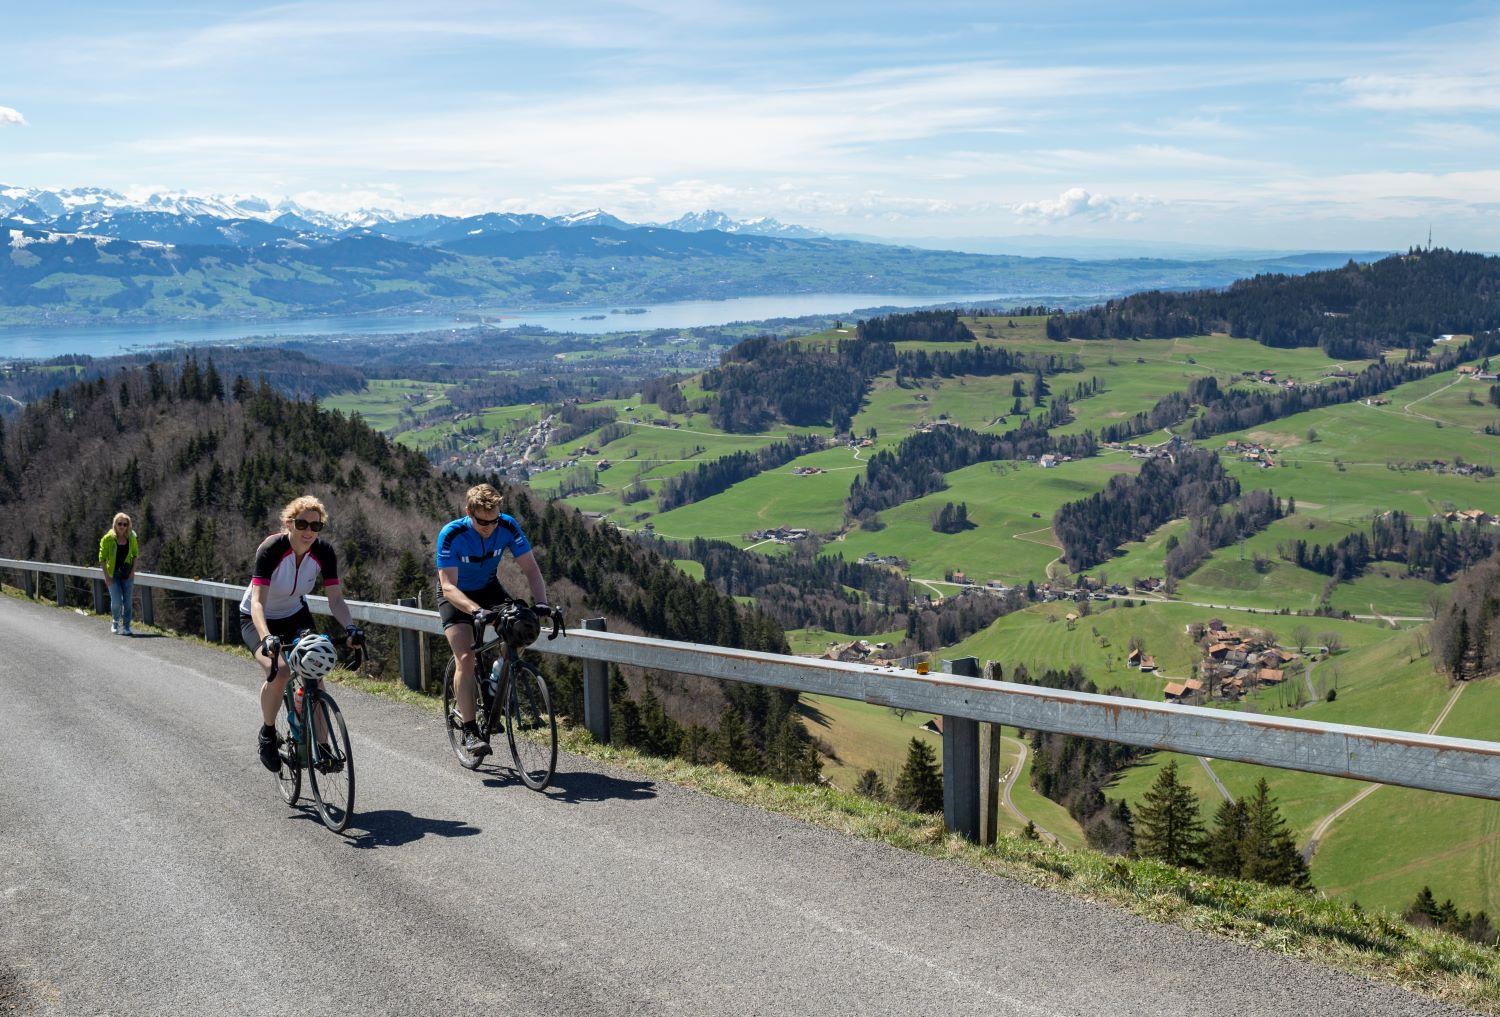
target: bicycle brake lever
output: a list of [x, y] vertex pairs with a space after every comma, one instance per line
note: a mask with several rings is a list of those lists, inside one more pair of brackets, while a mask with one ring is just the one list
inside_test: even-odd
[[560, 609], [554, 609], [551, 613], [552, 631], [547, 637], [549, 641], [554, 640], [559, 634], [566, 635], [566, 630]]

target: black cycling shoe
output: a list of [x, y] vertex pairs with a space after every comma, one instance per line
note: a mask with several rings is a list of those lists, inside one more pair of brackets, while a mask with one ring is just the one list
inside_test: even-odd
[[480, 736], [476, 727], [466, 726], [463, 747], [465, 752], [476, 757], [482, 757], [488, 755], [492, 750], [488, 742]]
[[276, 772], [280, 770], [282, 763], [281, 757], [279, 752], [278, 737], [274, 729], [267, 729], [263, 727], [258, 736], [258, 752], [260, 760], [269, 771]]

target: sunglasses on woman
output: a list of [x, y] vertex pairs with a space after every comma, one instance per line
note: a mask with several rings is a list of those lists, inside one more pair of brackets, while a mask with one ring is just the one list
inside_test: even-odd
[[300, 531], [310, 530], [316, 533], [322, 531], [325, 525], [323, 521], [319, 520], [311, 521], [299, 518], [294, 520], [295, 528]]

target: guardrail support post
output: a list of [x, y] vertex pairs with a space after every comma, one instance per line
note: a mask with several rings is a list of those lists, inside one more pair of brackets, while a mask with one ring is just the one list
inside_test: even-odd
[[66, 606], [68, 601], [66, 583], [66, 576], [61, 573], [53, 573], [54, 582], [55, 602], [60, 607]]
[[33, 599], [37, 596], [39, 583], [39, 574], [30, 570], [22, 570], [21, 574], [22, 578], [23, 589], [26, 596]]
[[996, 843], [998, 835], [998, 819], [1000, 807], [1001, 747], [1001, 728], [1000, 724], [980, 722], [978, 733], [980, 797], [979, 803], [980, 843], [987, 845]]
[[[399, 663], [402, 680], [407, 688], [414, 691], [422, 691], [425, 684], [421, 666], [419, 647], [420, 634], [414, 630], [402, 629], [399, 632]], [[399, 605], [413, 608], [417, 606], [416, 598], [407, 597], [396, 601]]]
[[[583, 693], [585, 725], [597, 743], [606, 744], [610, 742], [610, 717], [608, 664], [603, 661], [585, 660], [583, 664]], [[606, 619], [602, 618], [584, 619], [584, 628], [593, 631], [606, 631]]]
[[140, 586], [139, 590], [140, 596], [140, 605], [139, 616], [142, 623], [154, 626], [154, 593], [152, 587]]
[[104, 581], [100, 579], [91, 579], [92, 603], [93, 613], [100, 614], [106, 613], [107, 609], [106, 600], [106, 593]]
[[204, 636], [205, 640], [212, 643], [222, 642], [219, 619], [219, 602], [215, 596], [200, 596]]
[[[977, 842], [981, 840], [980, 804], [981, 792], [979, 722], [966, 718], [943, 716], [944, 825], [947, 830]], [[942, 661], [944, 673], [973, 677], [979, 677], [979, 661], [973, 657]]]

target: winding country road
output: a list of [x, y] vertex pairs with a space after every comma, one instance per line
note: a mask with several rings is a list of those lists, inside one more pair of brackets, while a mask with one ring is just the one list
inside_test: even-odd
[[1029, 752], [1029, 748], [1023, 739], [1003, 735], [1003, 740], [1017, 746], [1018, 754], [1013, 766], [1002, 776], [1000, 786], [1001, 796], [1004, 807], [1023, 824], [1030, 822], [1041, 838], [1052, 843], [1057, 843], [1058, 839], [1054, 834], [1022, 813], [1014, 804], [1011, 797], [1011, 792], [1024, 769]]
[[1420, 1017], [1461, 1011], [1304, 962], [1146, 921], [1111, 909], [734, 804], [565, 755], [551, 793], [528, 792], [501, 766], [472, 774], [455, 765], [434, 714], [341, 687], [334, 691], [350, 722], [359, 779], [358, 812], [346, 837], [329, 834], [306, 809], [286, 808], [253, 753], [258, 677], [250, 662], [186, 640], [110, 637], [105, 620], [0, 595], [0, 970], [0, 1012], [37, 1015], [497, 1014], [501, 1015], [816, 1014], [1158, 1015]]

